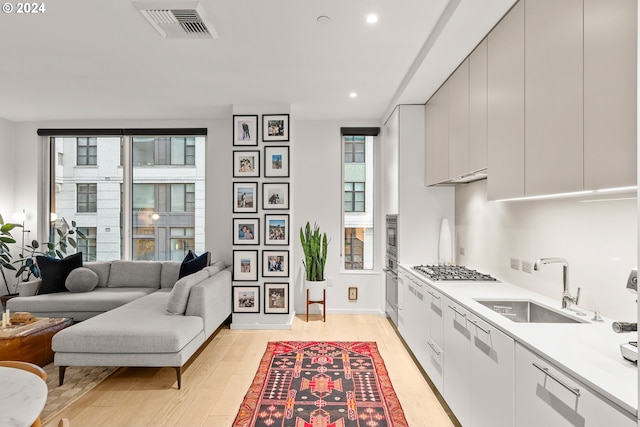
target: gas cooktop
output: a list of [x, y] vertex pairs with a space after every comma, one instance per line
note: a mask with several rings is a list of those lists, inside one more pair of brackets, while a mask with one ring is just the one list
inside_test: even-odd
[[419, 265], [412, 268], [434, 281], [497, 281], [497, 279], [487, 274], [481, 273], [475, 270], [468, 269], [464, 266], [450, 265]]

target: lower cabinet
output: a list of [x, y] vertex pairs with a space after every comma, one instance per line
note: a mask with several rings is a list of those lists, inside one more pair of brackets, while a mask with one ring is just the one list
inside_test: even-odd
[[432, 382], [441, 393], [443, 392], [444, 335], [443, 334], [444, 296], [429, 286], [426, 286], [425, 302], [429, 320], [429, 331], [427, 342], [428, 360], [424, 368]]
[[515, 344], [514, 340], [482, 320], [469, 311], [447, 298], [444, 314], [444, 398], [460, 422], [464, 426], [474, 426], [511, 427], [514, 423], [514, 358]]
[[599, 427], [601, 426], [632, 427], [637, 426], [637, 421], [627, 413], [601, 398], [581, 383], [540, 357], [519, 344], [516, 344], [515, 361], [516, 378], [515, 395], [515, 405], [516, 427], [524, 427], [555, 426], [553, 427], [572, 426]]
[[402, 328], [399, 328], [401, 335], [422, 367], [425, 368], [429, 358], [428, 343], [429, 319], [424, 300], [424, 289], [427, 285], [405, 273], [400, 270], [399, 275], [399, 287], [401, 286], [403, 290]]

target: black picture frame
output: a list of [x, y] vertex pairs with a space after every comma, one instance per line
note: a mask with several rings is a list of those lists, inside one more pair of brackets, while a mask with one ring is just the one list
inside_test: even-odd
[[260, 177], [260, 150], [252, 150], [250, 151], [233, 151], [233, 178], [254, 177]]
[[262, 208], [264, 210], [289, 210], [289, 182], [270, 182], [262, 184], [263, 199]]
[[289, 114], [270, 114], [262, 116], [262, 142], [289, 142]]
[[259, 265], [258, 256], [258, 250], [233, 250], [233, 282], [246, 281], [258, 281], [258, 276]]
[[264, 245], [275, 245], [288, 246], [290, 241], [289, 220], [289, 214], [265, 214], [264, 219]]
[[257, 146], [259, 138], [258, 135], [258, 115], [233, 115], [233, 146]]
[[263, 312], [266, 314], [289, 314], [289, 283], [272, 283], [264, 283], [263, 295], [264, 305]]
[[260, 286], [233, 286], [233, 313], [260, 313]]
[[286, 178], [290, 176], [290, 165], [289, 146], [265, 146], [264, 151], [264, 177], [281, 177]]
[[262, 275], [264, 277], [289, 277], [289, 250], [262, 250], [262, 256], [263, 260]]
[[260, 218], [233, 218], [233, 245], [260, 245]]
[[233, 213], [257, 213], [258, 209], [258, 182], [233, 182]]

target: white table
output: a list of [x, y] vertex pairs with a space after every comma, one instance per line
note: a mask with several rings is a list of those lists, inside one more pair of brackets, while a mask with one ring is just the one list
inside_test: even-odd
[[4, 367], [0, 367], [0, 426], [31, 426], [34, 421], [38, 418], [45, 405], [48, 393], [46, 383], [38, 376], [30, 372], [15, 368]]

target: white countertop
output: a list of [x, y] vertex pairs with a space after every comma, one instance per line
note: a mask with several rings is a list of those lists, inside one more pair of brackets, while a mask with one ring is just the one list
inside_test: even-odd
[[29, 426], [38, 418], [45, 405], [48, 393], [46, 384], [40, 377], [33, 373], [21, 369], [6, 367], [0, 367], [0, 426], [14, 426], [18, 427]]
[[433, 282], [407, 265], [401, 265], [404, 271], [425, 282], [441, 292], [446, 296], [476, 313], [486, 321], [513, 338], [522, 345], [561, 368], [592, 389], [635, 416], [638, 412], [638, 379], [637, 366], [622, 357], [619, 348], [620, 344], [637, 339], [635, 333], [616, 334], [611, 327], [613, 320], [603, 317], [603, 322], [592, 322], [593, 312], [575, 306], [570, 309], [584, 312], [585, 316], [572, 316], [588, 323], [558, 323], [550, 324], [538, 323], [532, 324], [514, 322], [475, 301], [475, 299], [528, 299], [559, 310], [566, 314], [572, 315], [571, 311], [560, 309], [561, 290], [559, 286], [557, 299], [552, 299], [524, 288], [504, 282]]

